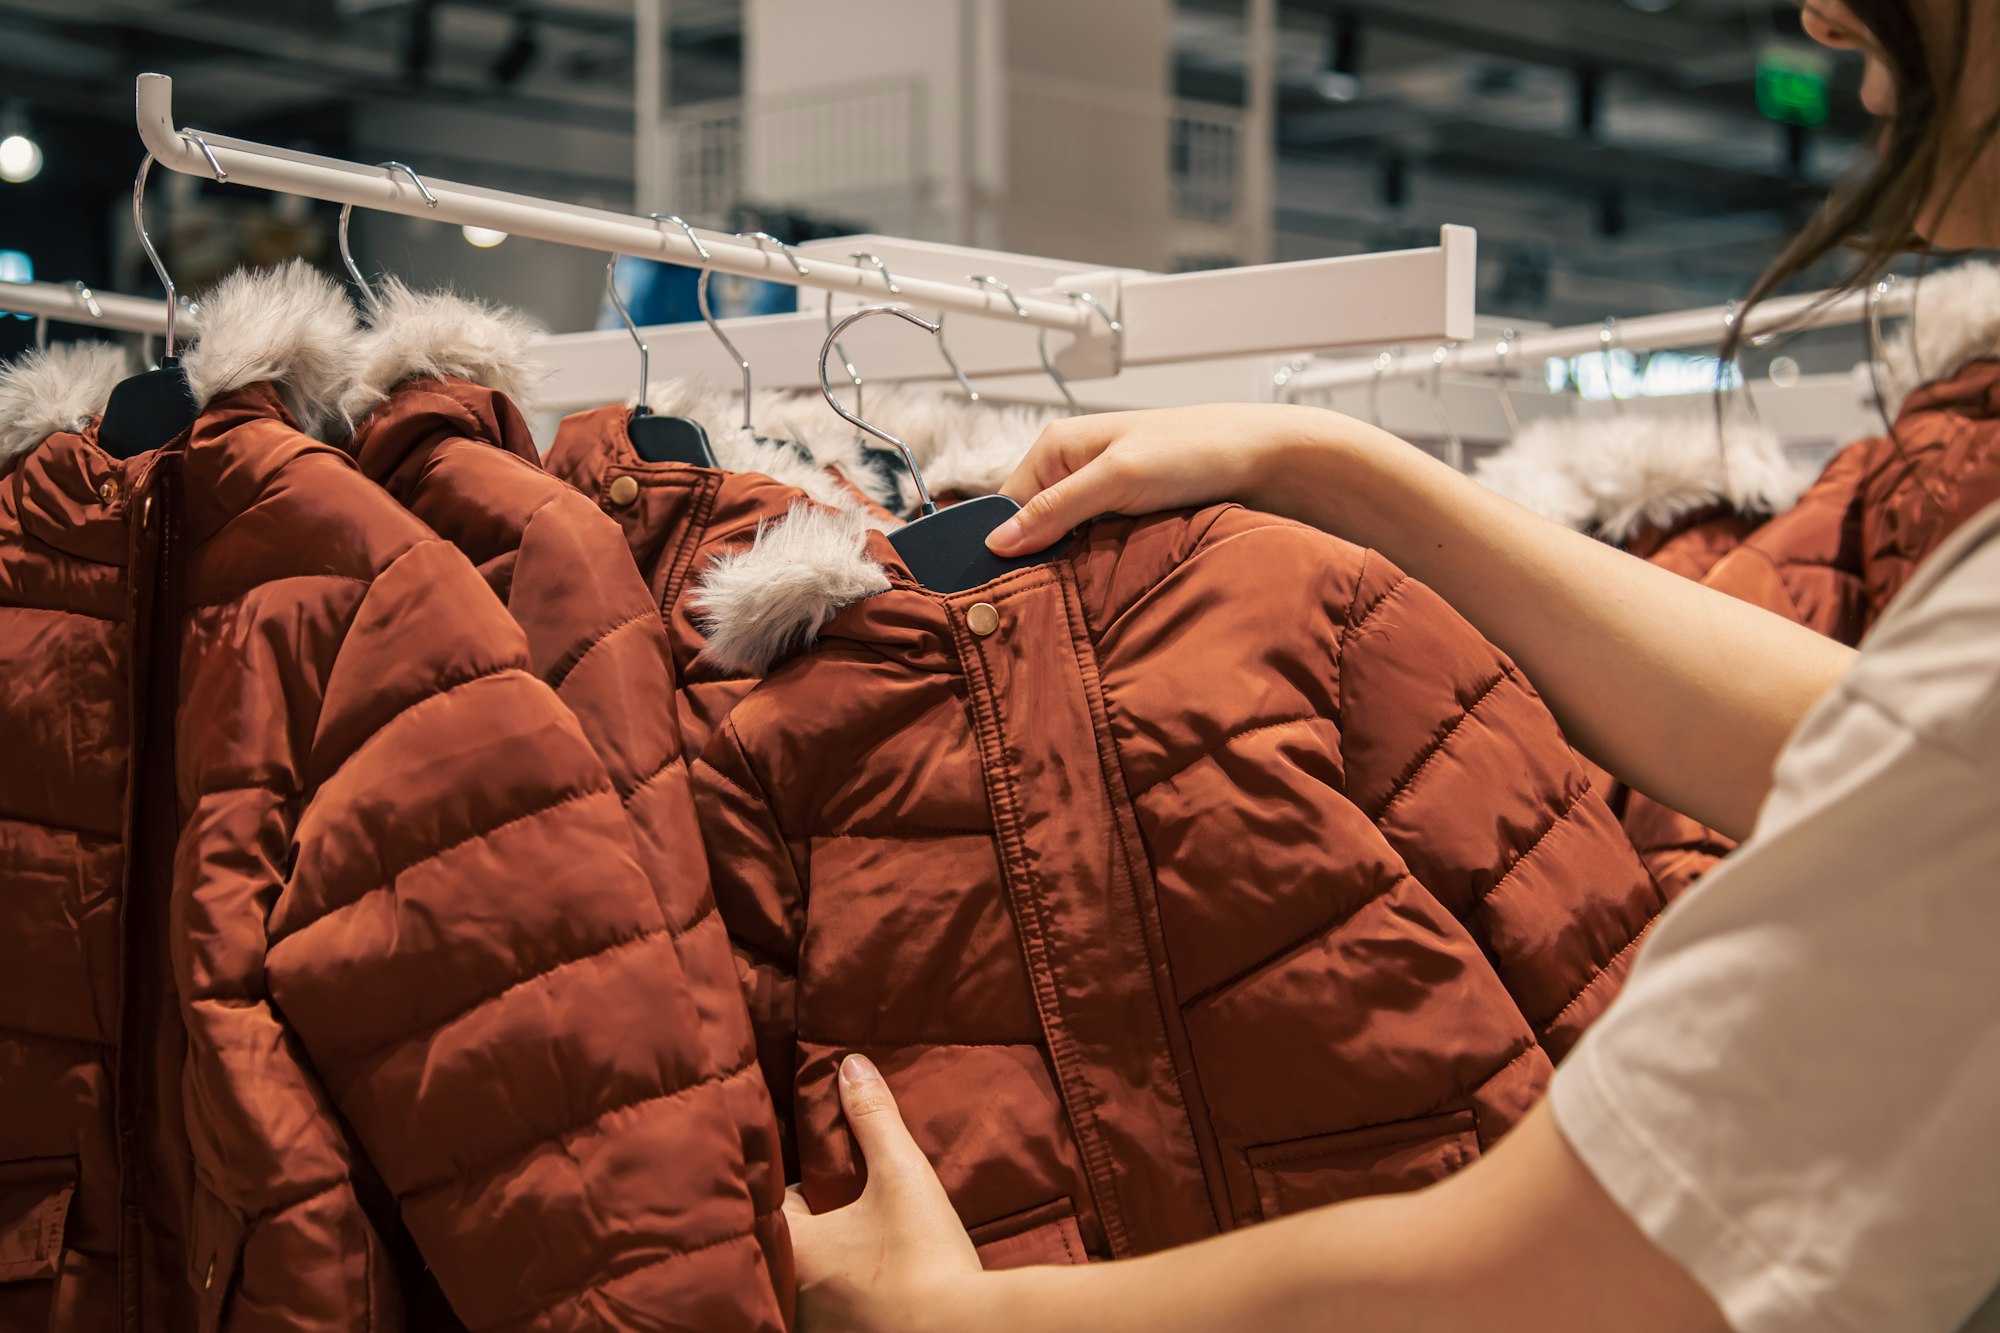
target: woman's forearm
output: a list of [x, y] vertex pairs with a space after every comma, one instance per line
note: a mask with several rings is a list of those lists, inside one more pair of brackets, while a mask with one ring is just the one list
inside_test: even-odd
[[1802, 716], [1846, 670], [1854, 651], [1787, 621], [1531, 514], [1396, 438], [1329, 412], [1322, 430], [1308, 424], [1247, 498], [1260, 508], [1301, 520], [1378, 550], [1433, 589], [1522, 666], [1579, 749], [1631, 786], [1736, 838], [1747, 833], [1768, 789], [1774, 758]]

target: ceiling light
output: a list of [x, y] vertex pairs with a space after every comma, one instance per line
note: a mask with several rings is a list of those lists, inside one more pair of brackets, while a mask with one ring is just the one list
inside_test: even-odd
[[462, 227], [462, 236], [467, 243], [475, 247], [485, 249], [496, 247], [508, 238], [508, 233], [494, 229], [482, 228], [468, 225]]
[[13, 133], [0, 140], [0, 179], [10, 183], [24, 183], [33, 179], [40, 173], [44, 162], [43, 150], [33, 139], [22, 133]]

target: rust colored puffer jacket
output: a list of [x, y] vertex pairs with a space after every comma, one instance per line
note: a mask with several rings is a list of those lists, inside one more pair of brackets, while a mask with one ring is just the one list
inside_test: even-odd
[[860, 517], [803, 507], [703, 581], [711, 654], [737, 672], [758, 672], [823, 626], [815, 650], [776, 669], [721, 723], [694, 774], [719, 904], [741, 956], [764, 1063], [809, 1203], [822, 1210], [855, 1198], [863, 1171], [837, 1109], [835, 1067], [852, 1050], [876, 1061], [990, 1266], [1143, 1253], [1332, 1200], [1419, 1187], [1473, 1160], [1533, 1105], [1558, 1057], [1610, 1000], [1660, 900], [1538, 698], [1516, 670], [1433, 594], [1377, 556], [1302, 526], [1229, 507], [1092, 523], [1060, 559], [952, 597], [922, 591]]
[[[701, 658], [706, 637], [689, 602], [689, 592], [712, 560], [747, 547], [762, 525], [783, 517], [794, 502], [804, 499], [894, 523], [882, 505], [897, 493], [850, 431], [793, 429], [780, 439], [746, 436], [731, 415], [728, 396], [689, 383], [658, 386], [648, 402], [661, 415], [686, 415], [706, 425], [720, 469], [646, 461], [638, 455], [628, 435], [629, 407], [611, 405], [565, 417], [545, 461], [550, 472], [583, 492], [615, 519], [666, 623], [679, 685], [680, 726], [689, 761], [699, 754], [714, 729], [762, 674]], [[798, 407], [779, 416], [774, 427], [804, 427], [813, 418]], [[838, 421], [821, 403], [817, 415]]]
[[[536, 676], [522, 634], [466, 559], [296, 425], [344, 382], [355, 330], [344, 297], [309, 268], [231, 279], [204, 302], [204, 337], [186, 362], [203, 411], [191, 433], [154, 453], [122, 461], [97, 448], [94, 422], [43, 439], [0, 485], [0, 744], [10, 757], [0, 810], [0, 1191], [8, 1202], [0, 1322], [11, 1328], [391, 1329], [457, 1320], [476, 1329], [652, 1328], [669, 1309], [689, 1328], [730, 1327], [763, 1274], [738, 1136], [679, 1113], [711, 1063], [669, 930], [607, 770], [574, 718]], [[725, 1293], [690, 1310], [684, 1292]]]
[[[1920, 563], [1967, 519], [2000, 497], [2000, 267], [1969, 264], [1929, 276], [1919, 289], [1913, 341], [1909, 329], [1885, 347], [1889, 393], [1899, 396], [1892, 435], [1861, 440], [1839, 452], [1796, 506], [1766, 523], [1709, 571], [1702, 581], [1852, 646], [1858, 644]], [[1665, 889], [1677, 894], [1736, 846], [1732, 840], [1671, 809], [1634, 792], [1623, 815], [1628, 831]], [[1941, 377], [1923, 384], [1925, 368]]]
[[[714, 907], [679, 734], [672, 657], [666, 631], [617, 527], [579, 492], [546, 472], [517, 402], [538, 376], [527, 347], [537, 330], [520, 316], [445, 293], [417, 293], [387, 278], [359, 347], [360, 370], [341, 402], [354, 427], [346, 446], [363, 472], [473, 560], [525, 633], [534, 668], [578, 719], [625, 803], [636, 843], [677, 946], [713, 1056], [700, 1085], [682, 1098], [678, 1115], [721, 1124], [742, 1138], [769, 1279], [740, 1295], [742, 1327], [772, 1327], [789, 1311], [794, 1282], [782, 1207], [785, 1186], [772, 1107], [756, 1067], [751, 1030], [728, 941]], [[701, 1290], [698, 1273], [655, 1317], [714, 1315], [732, 1293]]]

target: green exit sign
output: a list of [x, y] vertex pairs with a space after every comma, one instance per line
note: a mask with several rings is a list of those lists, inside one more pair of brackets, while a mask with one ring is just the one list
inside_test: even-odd
[[1759, 54], [1756, 72], [1756, 101], [1761, 114], [1771, 120], [1810, 128], [1820, 126], [1827, 120], [1829, 112], [1828, 64], [1815, 53], [1784, 47], [1769, 47]]

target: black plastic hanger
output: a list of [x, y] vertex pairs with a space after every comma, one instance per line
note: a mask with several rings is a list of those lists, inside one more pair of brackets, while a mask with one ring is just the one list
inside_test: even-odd
[[840, 320], [827, 335], [818, 363], [823, 395], [835, 412], [852, 425], [898, 450], [915, 484], [920, 502], [920, 517], [889, 534], [889, 541], [919, 584], [936, 592], [955, 593], [976, 587], [1006, 573], [1050, 561], [1067, 543], [1067, 538], [1036, 554], [1005, 558], [993, 554], [984, 543], [989, 534], [1021, 510], [1016, 501], [1001, 495], [979, 496], [942, 510], [937, 506], [908, 445], [843, 407], [835, 397], [828, 373], [828, 361], [840, 333], [860, 319], [890, 313], [936, 335], [940, 327], [898, 306], [866, 307]]
[[129, 458], [164, 446], [191, 428], [200, 412], [183, 364], [174, 354], [178, 301], [175, 287], [146, 230], [143, 211], [144, 189], [154, 158], [149, 152], [142, 161], [133, 190], [133, 214], [140, 242], [166, 291], [167, 311], [164, 352], [158, 368], [125, 379], [112, 389], [99, 425], [98, 444], [116, 457]]
[[650, 382], [650, 352], [616, 287], [615, 274], [617, 258], [614, 254], [607, 265], [606, 278], [607, 293], [639, 351], [641, 378], [639, 401], [628, 419], [628, 437], [639, 456], [646, 461], [677, 463], [713, 469], [719, 467], [705, 429], [694, 419], [656, 415], [644, 402]]

